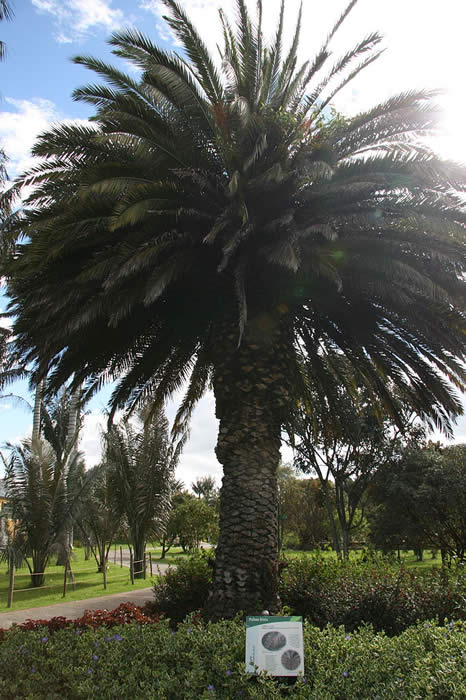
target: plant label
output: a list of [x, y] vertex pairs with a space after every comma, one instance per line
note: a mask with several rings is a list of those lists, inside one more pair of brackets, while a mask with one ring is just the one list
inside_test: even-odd
[[254, 674], [264, 671], [274, 676], [297, 676], [304, 673], [303, 629], [301, 616], [247, 616], [246, 621], [246, 653], [245, 657], [246, 671]]

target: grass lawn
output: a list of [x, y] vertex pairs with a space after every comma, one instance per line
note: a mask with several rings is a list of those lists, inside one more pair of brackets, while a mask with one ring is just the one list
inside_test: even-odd
[[[425, 570], [429, 570], [433, 567], [438, 567], [442, 565], [441, 557], [439, 553], [433, 559], [430, 550], [425, 550], [423, 561], [417, 561], [416, 557], [413, 551], [401, 551], [401, 563], [408, 569]], [[286, 557], [310, 556], [314, 554], [317, 550], [306, 551], [287, 549], [283, 549], [282, 552]], [[319, 553], [324, 557], [336, 559], [336, 554], [333, 552], [323, 551]], [[350, 551], [350, 558], [356, 558], [361, 555], [359, 551]], [[396, 559], [393, 560], [396, 564]]]
[[[0, 612], [43, 606], [74, 600], [78, 600], [124, 592], [130, 592], [136, 589], [149, 587], [153, 584], [148, 571], [146, 579], [135, 579], [135, 584], [131, 584], [128, 566], [121, 568], [113, 563], [113, 550], [109, 560], [109, 568], [107, 572], [107, 590], [103, 586], [103, 575], [97, 572], [97, 568], [94, 559], [84, 561], [84, 550], [76, 547], [73, 552], [76, 558], [72, 559], [72, 567], [75, 577], [75, 586], [68, 582], [66, 596], [62, 598], [63, 590], [64, 566], [54, 566], [55, 556], [51, 558], [51, 565], [47, 567], [45, 585], [39, 588], [31, 588], [30, 583], [30, 578], [27, 567], [15, 570], [15, 591], [13, 604], [11, 608], [7, 608], [8, 587], [9, 581], [6, 564], [0, 564]], [[27, 589], [23, 591], [16, 591], [17, 587]]]

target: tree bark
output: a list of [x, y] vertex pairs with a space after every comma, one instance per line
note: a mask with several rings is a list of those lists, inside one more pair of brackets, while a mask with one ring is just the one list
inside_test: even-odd
[[40, 439], [41, 411], [41, 407], [45, 384], [45, 380], [40, 380], [36, 385], [34, 402], [33, 417], [32, 437], [32, 441]]
[[[66, 440], [66, 450], [69, 450], [68, 465], [71, 463], [78, 451], [78, 433], [80, 408], [81, 390], [80, 384], [73, 392], [70, 399], [70, 404]], [[56, 566], [65, 566], [69, 559], [73, 546], [74, 533], [73, 530], [73, 523], [69, 522], [65, 527], [59, 536], [58, 541], [60, 548], [58, 554]], [[65, 498], [68, 502], [67, 485], [67, 474], [65, 474], [63, 484], [65, 491]]]
[[220, 535], [217, 548], [212, 587], [204, 612], [205, 616], [213, 620], [223, 617], [232, 617], [241, 611], [247, 614], [256, 614], [266, 610], [276, 612], [279, 607], [278, 583], [279, 565], [278, 536], [278, 482], [277, 475], [280, 456], [281, 428], [289, 406], [290, 396], [290, 369], [288, 358], [290, 343], [289, 329], [262, 317], [250, 325], [239, 348], [237, 327], [233, 326], [229, 334], [218, 334], [225, 342], [219, 343], [219, 354], [214, 371], [213, 385], [216, 402], [216, 414], [220, 421], [216, 453], [224, 471], [220, 499]]
[[145, 547], [145, 541], [143, 538], [137, 541], [133, 541], [134, 551], [134, 577], [139, 579], [144, 577], [144, 562], [143, 562]]

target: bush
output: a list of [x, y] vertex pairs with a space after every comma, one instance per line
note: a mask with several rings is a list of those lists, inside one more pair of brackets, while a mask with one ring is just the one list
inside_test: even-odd
[[466, 625], [460, 622], [439, 627], [429, 623], [419, 624], [396, 637], [387, 637], [366, 627], [351, 635], [340, 629], [329, 627], [322, 631], [306, 623], [304, 627], [305, 675], [292, 684], [264, 676], [252, 677], [244, 672], [245, 629], [242, 620], [220, 622], [215, 624], [194, 624], [192, 617], [172, 631], [166, 619], [154, 625], [133, 623], [112, 628], [60, 629], [49, 637], [47, 628], [29, 631], [17, 628], [7, 631], [0, 645], [0, 697], [4, 700], [32, 699], [37, 700], [79, 699], [118, 700], [123, 698], [169, 700], [259, 699], [270, 700], [285, 697], [320, 700], [372, 700], [376, 698], [387, 700], [430, 698], [438, 700], [459, 700], [464, 697], [465, 678]]
[[[154, 624], [159, 622], [160, 615], [153, 615], [130, 602], [122, 603], [116, 608], [110, 611], [105, 609], [91, 610], [86, 610], [82, 617], [71, 619], [61, 616], [54, 617], [50, 619], [29, 619], [22, 623], [15, 625], [15, 629], [26, 631], [32, 631], [46, 628], [50, 635], [61, 629], [69, 627], [81, 630], [88, 628], [96, 629], [100, 627], [111, 628], [115, 626], [129, 624], [135, 622], [139, 624]], [[7, 631], [0, 628], [0, 642]]]
[[282, 604], [294, 614], [304, 615], [311, 623], [321, 628], [330, 623], [334, 625], [344, 625], [348, 632], [367, 622], [377, 630], [383, 630], [388, 634], [397, 634], [419, 620], [436, 619], [441, 624], [447, 619], [466, 619], [465, 592], [465, 573], [463, 567], [451, 570], [433, 568], [430, 572], [416, 574], [396, 565], [391, 565], [381, 557], [366, 561], [340, 561], [315, 555], [290, 560], [282, 571], [280, 592]]
[[183, 621], [189, 613], [202, 609], [207, 598], [212, 578], [213, 563], [215, 555], [212, 550], [202, 550], [189, 558], [177, 562], [176, 568], [169, 567], [164, 577], [160, 577], [159, 582], [154, 583], [154, 601], [148, 609], [149, 611], [166, 615], [174, 623]]
[[[303, 615], [311, 623], [322, 629], [328, 624], [343, 625], [349, 633], [363, 624], [371, 624], [377, 632], [383, 630], [390, 635], [397, 634], [418, 621], [436, 619], [441, 624], [447, 619], [466, 619], [466, 576], [463, 566], [452, 570], [433, 568], [430, 572], [413, 573], [382, 557], [361, 557], [359, 561], [340, 561], [317, 554], [282, 561], [280, 592], [282, 604], [286, 612]], [[176, 569], [171, 568], [154, 588], [155, 601], [146, 608], [149, 614], [164, 614], [176, 624], [184, 619], [188, 613], [204, 608], [212, 578], [213, 552], [203, 552], [179, 563]]]

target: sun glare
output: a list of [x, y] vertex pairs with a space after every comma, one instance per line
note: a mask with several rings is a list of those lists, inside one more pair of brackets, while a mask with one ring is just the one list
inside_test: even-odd
[[466, 165], [466, 137], [464, 125], [465, 121], [466, 99], [466, 95], [465, 91], [458, 88], [457, 90], [448, 92], [442, 99], [441, 103], [444, 113], [441, 125], [442, 131], [436, 140], [436, 149], [442, 157], [453, 160]]

